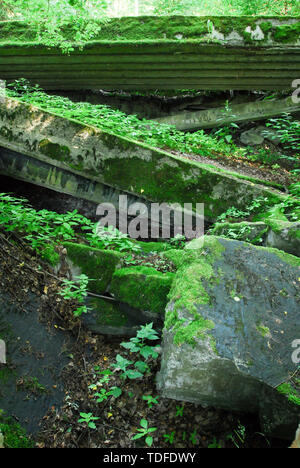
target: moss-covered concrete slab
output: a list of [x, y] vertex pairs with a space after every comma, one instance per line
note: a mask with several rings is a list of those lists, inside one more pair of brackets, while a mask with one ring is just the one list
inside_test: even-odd
[[222, 223], [216, 223], [211, 231], [211, 235], [226, 237], [230, 239], [240, 240], [248, 242], [261, 244], [266, 234], [269, 229], [267, 225], [263, 222], [242, 222], [236, 223], [224, 222]]
[[[254, 198], [265, 197], [271, 204], [282, 202], [286, 197], [279, 192], [258, 184], [256, 180], [204, 164], [188, 160], [123, 137], [118, 136], [84, 124], [58, 116], [14, 99], [6, 98], [0, 102], [0, 145], [6, 148], [80, 176], [141, 198], [147, 201], [173, 203], [205, 203], [205, 219], [214, 220], [232, 205], [243, 210]], [[18, 166], [18, 160], [14, 163]]]
[[225, 126], [234, 122], [241, 122], [265, 120], [271, 117], [280, 115], [284, 113], [295, 113], [300, 111], [300, 104], [295, 101], [290, 96], [283, 99], [274, 99], [263, 101], [257, 101], [246, 103], [236, 104], [232, 104], [227, 115], [224, 111], [224, 107], [215, 108], [206, 110], [192, 112], [188, 111], [164, 117], [154, 119], [163, 124], [173, 125], [179, 130], [194, 130], [212, 128]]
[[[63, 55], [59, 46], [53, 48], [43, 44], [43, 32], [36, 30], [20, 21], [0, 23], [0, 62], [2, 79], [13, 80], [22, 76], [40, 84], [47, 89], [97, 89], [101, 88], [140, 89], [256, 89], [289, 89], [293, 78], [298, 79], [300, 66], [299, 57], [299, 17], [189, 17], [185, 16], [169, 17], [148, 17], [116, 18], [101, 26], [101, 30], [96, 34], [93, 42], [79, 45], [74, 44], [74, 50], [68, 55]], [[72, 43], [73, 39], [65, 28], [65, 38]]]
[[164, 319], [165, 309], [167, 302], [167, 297], [171, 287], [172, 282], [175, 276], [174, 273], [162, 273], [151, 267], [136, 266], [138, 267], [122, 268], [114, 273], [109, 289], [112, 295], [118, 300], [142, 311], [145, 316], [149, 318], [149, 321], [155, 320]]
[[277, 387], [297, 370], [297, 364], [292, 361], [292, 341], [297, 339], [300, 328], [299, 309], [299, 285], [300, 259], [276, 249], [254, 246], [248, 243], [212, 236], [205, 236], [203, 247], [198, 240], [191, 241], [183, 251], [169, 251], [164, 254], [176, 264], [178, 269], [169, 294], [163, 337], [163, 350], [161, 370], [158, 376], [158, 387], [164, 396], [232, 410], [261, 412], [264, 387]]
[[[119, 265], [123, 255], [118, 252], [102, 250], [93, 248], [86, 245], [65, 242], [64, 246], [66, 249], [66, 260], [71, 278], [74, 279], [84, 273], [89, 279], [88, 287], [91, 292], [100, 294], [106, 291], [111, 280], [114, 272]], [[55, 268], [58, 270], [63, 266], [60, 264]]]
[[124, 304], [106, 299], [95, 297], [90, 297], [87, 302], [89, 308], [89, 312], [81, 317], [83, 325], [88, 329], [97, 334], [124, 336], [135, 336], [140, 324], [145, 325], [145, 319], [140, 320], [140, 314], [136, 313], [135, 315], [128, 313], [128, 309]]
[[280, 204], [274, 206], [264, 213], [260, 213], [254, 217], [258, 220], [261, 219], [269, 227], [265, 242], [265, 245], [282, 250], [297, 256], [300, 256], [300, 232], [299, 211], [299, 207], [295, 208], [293, 218], [297, 221], [290, 221], [284, 212], [282, 205]]

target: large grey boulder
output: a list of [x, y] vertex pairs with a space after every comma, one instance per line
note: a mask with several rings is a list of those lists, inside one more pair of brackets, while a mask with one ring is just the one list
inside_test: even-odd
[[[257, 247], [247, 243], [213, 236], [205, 236], [203, 248], [197, 239], [188, 244], [184, 251], [171, 251], [164, 253], [177, 264], [178, 270], [169, 295], [163, 335], [161, 369], [157, 376], [158, 390], [166, 397], [193, 402], [206, 406], [215, 406], [233, 411], [258, 412], [264, 420], [264, 397], [266, 401], [267, 421], [272, 420], [272, 408], [271, 397], [281, 398], [283, 411], [289, 411], [291, 401], [284, 395], [280, 395], [275, 389], [288, 380], [297, 370], [297, 363], [292, 361], [292, 343], [300, 337], [299, 292], [300, 260], [296, 257], [272, 248]], [[298, 424], [293, 414], [283, 431], [267, 423], [263, 425], [282, 437], [292, 437]], [[291, 406], [300, 420], [300, 407], [296, 403]]]

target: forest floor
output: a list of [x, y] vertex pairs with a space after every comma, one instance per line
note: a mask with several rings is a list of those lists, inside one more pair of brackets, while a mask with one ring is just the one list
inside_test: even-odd
[[[64, 390], [64, 400], [60, 408], [52, 405], [42, 419], [34, 438], [35, 446], [39, 448], [120, 448], [147, 447], [144, 438], [135, 441], [131, 438], [136, 434], [142, 419], [148, 420], [148, 427], [157, 429], [152, 432], [154, 448], [267, 448], [288, 447], [289, 442], [269, 438], [261, 433], [257, 416], [233, 413], [213, 408], [204, 408], [198, 405], [164, 398], [158, 395], [155, 383], [155, 375], [160, 366], [159, 358], [150, 362], [150, 371], [142, 378], [131, 380], [122, 380], [116, 371], [110, 377], [110, 384], [122, 388], [122, 394], [117, 398], [112, 396], [98, 404], [90, 389], [104, 375], [98, 373], [109, 369], [112, 363], [116, 362], [116, 354], [124, 354], [124, 349], [120, 345], [126, 338], [93, 334], [82, 327], [80, 319], [74, 317], [73, 312], [75, 304], [58, 296], [61, 281], [53, 276], [53, 272], [33, 254], [23, 241], [13, 234], [0, 232], [0, 292], [5, 292], [17, 307], [25, 302], [29, 291], [35, 295], [39, 304], [39, 320], [50, 330], [54, 331], [58, 329], [71, 337], [71, 344], [68, 350], [69, 363], [65, 366], [61, 374], [62, 383]], [[82, 412], [91, 413], [96, 419], [96, 429], [89, 428], [78, 421]], [[151, 408], [142, 397], [150, 395], [158, 401]], [[127, 357], [133, 361], [137, 360], [132, 354]], [[98, 390], [107, 388], [105, 382]], [[18, 420], [18, 415], [12, 414], [11, 416]], [[16, 390], [15, 399], [20, 398]]]

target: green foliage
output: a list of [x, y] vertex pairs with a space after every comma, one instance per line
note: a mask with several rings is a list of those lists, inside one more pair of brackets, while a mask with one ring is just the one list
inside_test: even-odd
[[152, 395], [143, 395], [143, 400], [147, 402], [148, 406], [151, 409], [152, 408], [154, 404], [158, 404], [158, 397], [152, 397]]
[[[22, 19], [37, 27], [45, 43], [62, 45], [68, 51], [68, 45], [61, 43], [62, 33], [67, 26], [71, 26], [71, 32], [79, 43], [86, 37], [92, 39], [98, 27], [110, 17], [146, 15], [153, 14], [158, 16], [171, 15], [280, 15], [299, 15], [300, 11], [299, 2], [294, 0], [263, 0], [208, 0], [201, 2], [194, 0], [126, 0], [119, 1], [110, 0], [0, 0], [0, 20], [7, 19]], [[69, 45], [72, 49], [72, 41]]]
[[128, 115], [118, 110], [115, 110], [105, 105], [94, 105], [87, 102], [75, 103], [66, 98], [58, 96], [46, 94], [36, 86], [32, 86], [27, 80], [23, 79], [8, 85], [7, 94], [11, 97], [16, 97], [22, 101], [33, 104], [44, 110], [57, 114], [70, 119], [74, 119], [86, 124], [91, 125], [112, 133], [145, 143], [153, 147], [175, 150], [184, 153], [193, 153], [217, 159], [221, 156], [232, 157], [245, 157], [245, 148], [239, 148], [232, 143], [228, 144], [225, 139], [219, 139], [206, 134], [203, 130], [191, 133], [177, 130], [174, 126], [159, 123], [151, 120], [143, 119], [139, 119], [134, 115]]
[[265, 125], [273, 131], [271, 132], [267, 130], [262, 132], [265, 136], [269, 136], [272, 139], [278, 139], [284, 148], [299, 152], [300, 150], [300, 123], [298, 120], [294, 120], [292, 116], [288, 113], [284, 113], [281, 117], [269, 119]]
[[228, 434], [227, 439], [231, 440], [235, 446], [237, 448], [241, 448], [241, 445], [244, 445], [246, 436], [246, 429], [239, 421], [238, 426], [236, 429], [234, 429], [232, 433]]
[[87, 218], [79, 214], [76, 210], [62, 214], [46, 210], [36, 210], [29, 205], [26, 199], [21, 198], [17, 198], [5, 193], [0, 193], [0, 225], [7, 231], [17, 231], [24, 235], [24, 238], [30, 243], [31, 247], [39, 253], [42, 253], [47, 246], [52, 253], [55, 245], [60, 242], [69, 241], [73, 241], [78, 237], [83, 238], [90, 246], [100, 249], [109, 249], [119, 251], [132, 251], [136, 252], [141, 250], [140, 246], [128, 238], [128, 236], [111, 227], [105, 228], [100, 227]]
[[182, 406], [176, 405], [176, 417], [181, 417], [183, 416], [184, 406]]
[[83, 424], [86, 427], [92, 429], [96, 429], [96, 424], [93, 422], [100, 419], [99, 417], [95, 417], [91, 414], [93, 413], [85, 413], [81, 412], [80, 414], [81, 418], [78, 419], [78, 422]]
[[0, 410], [0, 432], [4, 437], [4, 448], [33, 448], [34, 445], [32, 441], [27, 437], [26, 432], [20, 425], [15, 422], [10, 418], [4, 417], [2, 410]]
[[216, 437], [214, 437], [212, 442], [209, 445], [208, 443], [208, 448], [222, 448], [220, 444], [219, 442], [218, 444]]
[[[73, 119], [89, 125], [94, 126], [116, 135], [145, 143], [151, 146], [165, 150], [173, 150], [183, 153], [193, 153], [213, 159], [235, 158], [259, 162], [271, 166], [283, 160], [288, 161], [296, 170], [299, 165], [299, 159], [295, 156], [278, 154], [264, 148], [254, 152], [252, 148], [242, 148], [235, 145], [232, 138], [239, 126], [233, 122], [214, 131], [210, 135], [201, 130], [194, 132], [185, 132], [177, 130], [174, 126], [160, 123], [145, 119], [140, 119], [135, 115], [129, 115], [105, 105], [96, 105], [85, 102], [75, 103], [64, 97], [46, 94], [38, 85], [33, 85], [27, 80], [22, 78], [12, 83], [7, 85], [6, 94], [11, 97], [15, 97], [22, 101], [35, 105], [42, 109], [62, 116], [69, 119]], [[283, 148], [291, 152], [292, 150], [297, 154], [299, 146], [299, 123], [288, 115], [278, 119], [271, 119], [268, 124], [282, 141]], [[224, 114], [232, 115], [228, 102], [224, 109]]]
[[122, 342], [120, 345], [132, 353], [139, 353], [147, 361], [150, 357], [156, 359], [158, 356], [158, 354], [153, 346], [150, 346], [146, 344], [145, 340], [158, 340], [159, 338], [157, 332], [153, 328], [153, 323], [151, 323], [141, 327], [137, 333], [136, 337], [131, 338], [129, 342]]
[[268, 207], [268, 199], [263, 197], [259, 197], [256, 199], [252, 200], [252, 201], [248, 206], [246, 210], [241, 210], [233, 206], [223, 213], [217, 218], [217, 222], [222, 222], [229, 221], [235, 219], [245, 219], [261, 210], [262, 208], [267, 209]]
[[[73, 281], [65, 279], [62, 280], [62, 288], [58, 294], [68, 300], [73, 300], [78, 302], [83, 303], [87, 295], [87, 287], [90, 280], [85, 274], [81, 274], [77, 279]], [[87, 313], [89, 309], [88, 309], [86, 305], [79, 306], [74, 312], [74, 316], [79, 316], [83, 313]]]
[[175, 436], [175, 431], [173, 431], [169, 434], [164, 434], [163, 436], [166, 441], [171, 445], [173, 444]]
[[149, 435], [157, 430], [157, 428], [149, 428], [148, 425], [148, 421], [144, 419], [141, 419], [140, 424], [141, 428], [138, 428], [137, 430], [138, 434], [134, 435], [131, 440], [135, 440], [145, 437], [145, 441], [148, 446], [151, 447], [153, 442], [153, 437]]
[[[86, 3], [82, 0], [14, 0], [14, 5], [12, 0], [6, 0], [6, 5], [7, 17], [21, 19], [30, 24], [36, 35], [35, 39], [45, 46], [56, 47], [60, 47], [63, 53], [69, 53], [74, 50], [74, 45], [81, 48], [85, 42], [92, 40], [99, 33], [102, 24], [107, 22], [108, 18], [104, 15], [108, 3], [104, 0], [89, 0], [89, 8], [86, 8]], [[1, 16], [5, 16], [5, 11], [3, 7]]]
[[[232, 122], [231, 122], [226, 125], [218, 129], [215, 129], [212, 133], [213, 136], [219, 138], [219, 140], [224, 141], [230, 144], [233, 140], [233, 134], [239, 127], [236, 123]], [[230, 108], [228, 100], [227, 99], [225, 106], [225, 107], [222, 112], [223, 116], [220, 118], [216, 120], [218, 121], [222, 121], [224, 117], [231, 118], [233, 121], [236, 117], [237, 116], [233, 114], [231, 108]]]

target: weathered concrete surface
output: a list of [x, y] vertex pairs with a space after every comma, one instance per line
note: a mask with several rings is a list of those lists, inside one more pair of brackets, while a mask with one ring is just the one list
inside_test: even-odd
[[248, 222], [232, 223], [228, 222], [222, 223], [216, 223], [212, 229], [211, 234], [224, 237], [231, 239], [240, 240], [278, 249], [299, 257], [300, 255], [300, 222], [292, 222], [272, 219], [271, 221], [266, 218], [264, 222]]
[[88, 214], [88, 217], [92, 216], [96, 217], [97, 211], [97, 207], [99, 203], [111, 203], [115, 208], [118, 214], [120, 210], [119, 199], [120, 195], [126, 195], [128, 207], [134, 204], [143, 201], [146, 205], [150, 205], [146, 201], [135, 195], [129, 194], [107, 185], [101, 183], [73, 172], [29, 156], [1, 147], [0, 148], [0, 174], [6, 176], [19, 180], [24, 181], [62, 193], [67, 194], [82, 200], [86, 200], [92, 202], [90, 206], [91, 210]]
[[[183, 252], [169, 251], [164, 254], [177, 264], [178, 270], [169, 295], [170, 302], [167, 306], [162, 346], [163, 350], [161, 368], [157, 379], [159, 391], [166, 397], [243, 412], [264, 412], [264, 390], [269, 387], [277, 395], [276, 387], [288, 380], [297, 369], [297, 365], [291, 358], [293, 350], [291, 343], [297, 338], [300, 330], [299, 305], [299, 285], [300, 259], [275, 249], [253, 246], [247, 243], [210, 236], [205, 236], [204, 247], [197, 249], [198, 240], [191, 241]], [[288, 425], [290, 430], [295, 431], [295, 419], [291, 417]], [[300, 418], [300, 406], [294, 403], [296, 413]], [[270, 412], [270, 396], [268, 392], [268, 412]]]
[[[191, 161], [148, 146], [75, 121], [66, 119], [13, 99], [6, 98], [0, 105], [0, 146], [58, 168], [62, 169], [90, 180], [136, 196], [149, 201], [171, 203], [205, 203], [205, 219], [213, 220], [231, 206], [242, 209], [249, 205], [254, 198], [263, 197], [268, 199], [271, 205], [287, 198], [278, 192], [255, 183], [244, 176], [207, 165]], [[28, 166], [25, 165], [24, 180], [28, 180], [26, 173]], [[22, 167], [18, 168], [18, 161], [16, 161], [16, 170], [22, 172]]]
[[[281, 114], [285, 112], [291, 113], [300, 111], [300, 104], [294, 103], [291, 96], [287, 98], [278, 100], [277, 99], [262, 101], [258, 101], [242, 104], [234, 104], [230, 106], [230, 110], [227, 112], [222, 108], [216, 108], [207, 110], [192, 112], [183, 112], [179, 114], [154, 119], [158, 122], [173, 125], [179, 130], [193, 130], [218, 127], [234, 122], [236, 123], [248, 121], [264, 120]], [[262, 137], [258, 144], [262, 143], [264, 138]]]
[[0, 24], [0, 56], [1, 78], [10, 81], [22, 77], [27, 78], [47, 89], [167, 89], [242, 89], [246, 90], [261, 89], [290, 89], [292, 80], [300, 77], [299, 36], [299, 18], [281, 17], [136, 17], [111, 20], [107, 25], [102, 25], [101, 30], [96, 36], [94, 42], [87, 43], [82, 51], [78, 46], [68, 55], [63, 55], [59, 49], [46, 47], [37, 40], [36, 33], [23, 23]]

